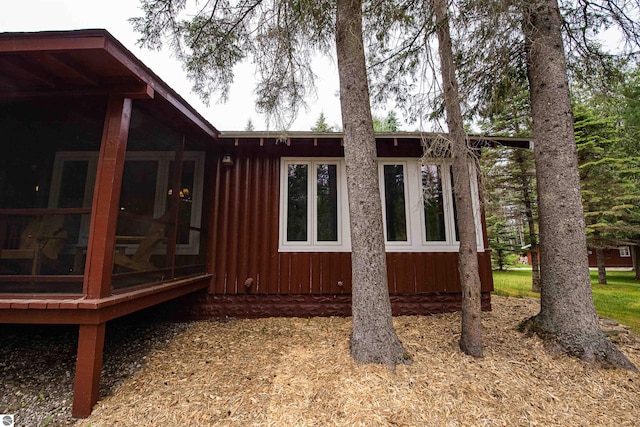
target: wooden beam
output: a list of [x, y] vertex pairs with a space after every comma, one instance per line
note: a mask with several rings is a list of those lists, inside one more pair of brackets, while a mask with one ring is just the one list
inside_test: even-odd
[[26, 77], [30, 76], [41, 83], [50, 88], [56, 88], [59, 83], [57, 80], [52, 80], [52, 76], [44, 73], [41, 69], [36, 68], [27, 61], [20, 57], [9, 57], [7, 58], [3, 58], [0, 62], [5, 71], [6, 71], [10, 74], [18, 76]]
[[119, 85], [102, 88], [72, 89], [67, 88], [34, 90], [13, 90], [0, 92], [0, 98], [52, 97], [101, 95], [118, 94], [125, 98], [138, 99], [153, 99], [155, 96], [155, 92], [151, 86], [142, 83], [135, 85]]
[[93, 405], [97, 402], [99, 395], [100, 374], [102, 366], [106, 322], [95, 325], [89, 324], [83, 324], [79, 326], [79, 332], [77, 357], [73, 399], [72, 416], [76, 418], [85, 418], [90, 415]]
[[155, 95], [155, 91], [150, 85], [142, 83], [137, 84], [132, 84], [120, 86], [114, 86], [111, 90], [116, 93], [121, 95], [126, 98], [137, 99], [153, 99]]
[[82, 36], [54, 37], [61, 35], [53, 33], [34, 33], [32, 36], [19, 34], [15, 37], [0, 38], [0, 52], [18, 52], [41, 51], [53, 51], [87, 49], [99, 49], [104, 48], [105, 42], [105, 36], [103, 31], [85, 31]]
[[38, 53], [34, 55], [36, 58], [40, 57], [65, 70], [65, 73], [72, 75], [78, 78], [91, 86], [98, 87], [100, 84], [99, 77], [95, 75], [95, 73], [87, 69], [78, 62], [68, 56], [64, 56], [64, 53], [44, 52], [40, 54]]
[[109, 98], [102, 138], [97, 170], [90, 227], [83, 288], [83, 293], [89, 298], [102, 298], [108, 296], [111, 291], [111, 277], [113, 265], [113, 255], [115, 243], [115, 233], [118, 215], [118, 210], [132, 105], [131, 99], [112, 94]]

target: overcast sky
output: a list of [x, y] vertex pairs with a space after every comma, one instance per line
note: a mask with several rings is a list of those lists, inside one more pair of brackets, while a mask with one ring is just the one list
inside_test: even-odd
[[[168, 50], [157, 52], [136, 47], [136, 41], [139, 37], [127, 20], [132, 17], [141, 15], [138, 0], [0, 0], [0, 31], [35, 31], [103, 28], [107, 30], [194, 107], [208, 120], [220, 130], [244, 130], [248, 120], [252, 120], [255, 130], [267, 130], [264, 118], [255, 111], [253, 91], [254, 87], [253, 68], [249, 66], [239, 67], [236, 72], [236, 83], [230, 92], [229, 101], [225, 104], [215, 104], [214, 100], [209, 107], [205, 106], [196, 95], [191, 93], [191, 84], [186, 78], [180, 64]], [[302, 111], [290, 130], [309, 130], [323, 111], [330, 125], [341, 125], [341, 120], [339, 103], [337, 70], [331, 60], [322, 58], [314, 69], [318, 75], [318, 99], [308, 99], [309, 111]]]
[[[191, 83], [187, 80], [179, 62], [166, 50], [159, 52], [142, 49], [136, 46], [136, 40], [140, 37], [133, 30], [127, 19], [141, 15], [138, 0], [0, 0], [0, 31], [35, 31], [101, 28], [106, 29], [203, 115], [208, 120], [220, 130], [244, 130], [250, 118], [253, 122], [255, 130], [267, 130], [264, 118], [255, 111], [253, 91], [255, 84], [252, 66], [247, 65], [236, 68], [236, 83], [230, 91], [229, 100], [226, 104], [216, 104], [214, 95], [210, 107], [205, 106], [196, 95], [191, 93]], [[329, 124], [341, 126], [337, 70], [332, 60], [319, 57], [313, 68], [318, 75], [317, 86], [317, 99], [308, 99], [309, 111], [302, 111], [290, 130], [309, 131], [323, 111]], [[604, 33], [612, 48], [619, 44], [611, 31]], [[387, 111], [373, 111], [378, 117], [386, 117]], [[403, 129], [408, 130], [406, 124]]]

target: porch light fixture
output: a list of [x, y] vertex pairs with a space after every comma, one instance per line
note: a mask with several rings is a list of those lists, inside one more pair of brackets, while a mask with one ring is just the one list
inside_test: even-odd
[[222, 165], [227, 166], [233, 166], [233, 160], [231, 156], [232, 155], [226, 154], [222, 156]]

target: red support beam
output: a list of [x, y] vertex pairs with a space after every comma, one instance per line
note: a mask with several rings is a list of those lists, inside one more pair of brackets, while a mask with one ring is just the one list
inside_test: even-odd
[[74, 388], [74, 396], [72, 412], [73, 417], [78, 418], [85, 418], [90, 415], [93, 405], [97, 402], [99, 395], [100, 371], [101, 373], [106, 323], [101, 323], [96, 325], [86, 324], [80, 325], [79, 330], [78, 347]]
[[[109, 98], [101, 142], [92, 207], [92, 212], [83, 286], [83, 292], [88, 299], [104, 298], [110, 295], [113, 264], [113, 253], [115, 245], [115, 233], [118, 216], [118, 209], [132, 106], [132, 100], [114, 93]], [[74, 389], [73, 416], [80, 418], [89, 417], [93, 405], [98, 401], [106, 322], [95, 324], [80, 324]]]
[[110, 95], [105, 120], [98, 163], [92, 208], [92, 212], [83, 288], [83, 292], [90, 299], [103, 298], [111, 294], [111, 279], [115, 241], [115, 233], [118, 215], [118, 206], [119, 202], [131, 113], [132, 101], [119, 95]]

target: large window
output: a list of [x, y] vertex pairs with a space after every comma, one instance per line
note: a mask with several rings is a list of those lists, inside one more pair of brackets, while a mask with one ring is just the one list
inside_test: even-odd
[[424, 208], [423, 210], [424, 236], [425, 242], [445, 242], [447, 239], [447, 222], [451, 218], [446, 211], [442, 176], [440, 166], [434, 165], [420, 165], [423, 204]]
[[[413, 252], [423, 251], [442, 252], [455, 252], [459, 248], [451, 167], [449, 162], [425, 164], [414, 158], [380, 158], [379, 163], [380, 196], [382, 203], [386, 251]], [[348, 208], [346, 196], [346, 184], [343, 159], [305, 159], [283, 158], [281, 172], [280, 251], [350, 251], [350, 237], [348, 227]], [[471, 180], [473, 205], [477, 235], [478, 251], [484, 251], [483, 244], [477, 184]]]
[[281, 199], [280, 238], [280, 246], [282, 251], [336, 251], [345, 250], [345, 230], [349, 226], [344, 214], [347, 210], [343, 162], [338, 159], [282, 159]]

